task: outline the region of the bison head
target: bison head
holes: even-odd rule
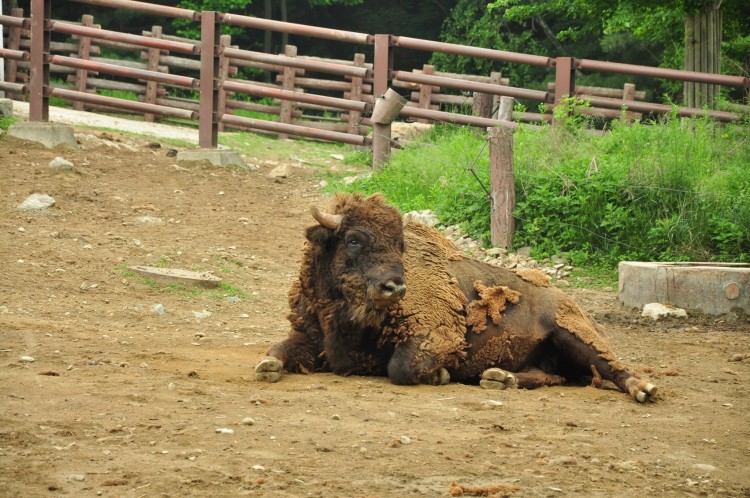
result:
[[[341,194],[336,197],[331,212],[324,212],[315,207],[310,210],[318,224],[307,229],[306,236],[308,240],[308,263],[312,265],[311,272],[315,281],[310,283],[318,299],[345,299],[346,307],[342,310],[349,315],[348,319],[362,326],[380,326],[388,308],[399,301],[406,292],[403,263],[404,240],[401,216],[397,209],[386,204],[382,196],[377,194],[365,198],[358,194],[345,195]]]

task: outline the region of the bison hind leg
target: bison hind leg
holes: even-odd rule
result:
[[[632,376],[627,379],[626,384],[628,391],[635,400],[641,403],[644,403],[653,397],[657,391],[657,387],[653,384],[647,381],[641,380],[634,376]]]

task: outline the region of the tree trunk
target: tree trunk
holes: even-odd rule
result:
[[[719,74],[721,70],[721,43],[722,29],[721,0],[710,0],[704,2],[702,9],[696,14],[687,16],[685,20],[685,70]],[[720,86],[702,83],[684,82],[684,106],[699,108],[706,107],[713,108],[720,93]]]

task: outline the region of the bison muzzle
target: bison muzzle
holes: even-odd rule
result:
[[[289,291],[291,332],[285,340],[271,347],[256,368],[257,380],[274,382],[280,379],[283,371],[302,373],[329,371],[342,375],[387,375],[394,384],[444,384],[450,381],[477,382],[484,388],[531,388],[560,384],[587,377],[599,388],[608,380],[640,402],[648,401],[656,392],[656,386],[637,377],[616,357],[602,331],[592,318],[564,293],[551,285],[549,277],[536,270],[510,270],[474,260],[463,254],[435,229],[411,221],[404,226],[399,210],[387,204],[381,195],[339,194],[329,212],[311,209],[317,224],[308,228],[300,275]]]

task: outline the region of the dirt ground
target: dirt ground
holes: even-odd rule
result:
[[[148,141],[89,130],[79,134],[80,148],[49,149],[4,136],[0,138],[0,262],[3,272],[0,288],[0,496],[56,496],[159,497],[197,496],[370,497],[423,496],[750,496],[750,323],[745,316],[733,321],[701,316],[655,323],[620,305],[614,292],[574,289],[569,291],[606,329],[620,357],[660,387],[655,402],[641,405],[614,389],[558,387],[535,390],[489,391],[470,385],[399,387],[383,378],[289,375],[273,385],[255,381],[254,367],[270,345],[286,336],[287,289],[296,276],[304,230],[311,222],[308,206],[328,204],[318,185],[322,164],[298,163],[289,179],[271,179],[267,173],[278,164],[260,161],[258,170],[176,167],[167,145],[157,148]],[[126,268],[131,265],[149,265],[211,272],[229,284],[223,291],[191,291],[150,283]],[[51,209],[24,212],[17,208],[31,193],[50,194],[57,202]],[[54,171],[48,165],[58,155],[74,163],[72,171]]]

